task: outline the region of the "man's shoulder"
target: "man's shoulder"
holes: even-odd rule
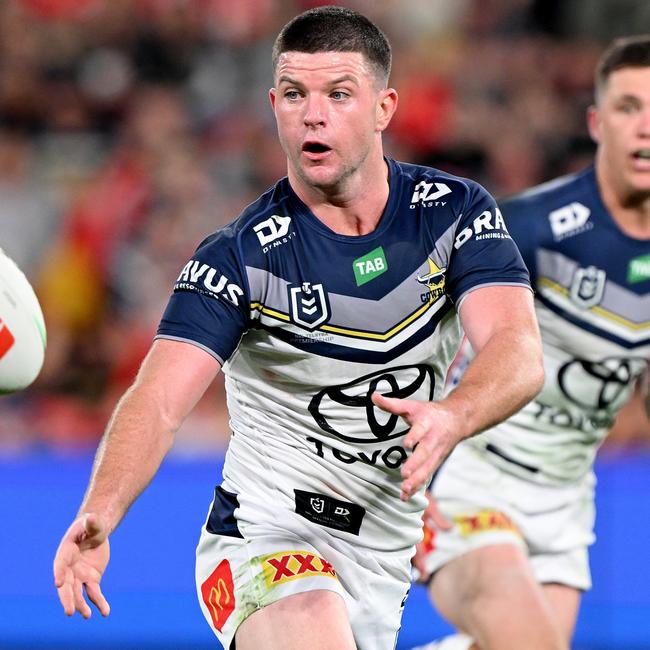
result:
[[[593,167],[589,167],[581,171],[556,178],[505,198],[499,202],[504,213],[508,216],[515,216],[523,212],[528,216],[538,213],[548,214],[552,211],[575,202],[590,202],[592,198],[597,192]]]
[[[462,212],[462,207],[469,201],[475,201],[492,195],[477,181],[467,178],[455,175],[433,167],[418,164],[399,161],[392,161],[393,165],[392,169],[402,177],[402,181],[406,192],[411,192],[411,203],[425,203],[441,199],[457,206]]]
[[[473,189],[482,187],[479,182],[473,180],[465,177],[455,175],[434,167],[419,164],[393,160],[395,167],[405,178],[416,181],[423,178],[447,183],[460,188],[461,187],[469,191]]]
[[[210,235],[199,245],[199,249],[206,249],[215,251],[230,247],[235,247],[239,249],[246,249],[252,246],[263,246],[285,235],[288,229],[290,221],[286,204],[289,197],[289,187],[286,178],[279,181],[242,210],[236,218]]]

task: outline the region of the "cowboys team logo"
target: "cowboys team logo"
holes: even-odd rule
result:
[[[422,303],[433,303],[445,293],[445,277],[446,267],[441,268],[436,265],[431,258],[427,258],[429,272],[417,275],[417,281],[428,289],[425,293],[420,294],[420,299]]]
[[[291,321],[307,329],[313,330],[329,318],[329,311],[325,292],[322,284],[313,285],[308,282],[303,282],[300,286],[294,287],[289,286],[289,300]]]
[[[580,308],[587,309],[600,303],[604,291],[606,280],[606,272],[593,266],[584,268],[579,268],[575,273],[570,290],[570,296],[573,302]]]

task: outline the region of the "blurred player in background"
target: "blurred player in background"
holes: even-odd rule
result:
[[[196,588],[205,617],[224,647],[300,649],[391,650],[394,646],[410,581],[410,561],[420,537],[426,486],[432,473],[456,443],[520,409],[542,385],[541,346],[526,269],[491,196],[480,185],[424,167],[395,162],[383,156],[382,136],[397,106],[397,91],[387,86],[391,60],[390,45],[376,26],[355,11],[328,6],[303,13],[285,26],[275,43],[270,97],[289,173],[231,224],[204,240],[181,273],[151,349],[135,382],[118,404],[99,449],[89,487],[77,517],[63,537],[54,562],[55,582],[66,614],[92,615],[83,591],[105,616],[110,609],[98,585],[109,558],[108,536],[157,471],[179,425],[223,366],[233,433],[225,462],[223,483],[217,488],[197,549]],[[443,401],[444,377],[460,341],[461,323],[477,354],[456,390]],[[157,528],[173,513],[162,513]]]
[[[650,354],[650,35],[616,40],[600,59],[595,78],[595,105],[588,110],[588,128],[597,145],[595,165],[581,172],[546,183],[502,203],[506,223],[528,266],[536,293],[536,309],[544,343],[545,385],[538,397],[510,419],[457,447],[436,476],[431,490],[438,512],[433,553],[420,547],[415,563],[424,576],[433,574],[429,588],[434,604],[449,621],[469,636],[452,636],[424,647],[448,650],[566,649],[572,637],[582,592],[591,586],[587,547],[594,541],[594,457],[616,416],[641,382],[648,410],[647,377]]]

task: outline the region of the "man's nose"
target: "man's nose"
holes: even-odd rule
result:
[[[639,132],[642,137],[650,138],[650,105],[644,108],[642,113],[641,120],[639,124]]]
[[[305,125],[311,127],[325,125],[326,110],[325,99],[319,96],[310,95],[307,99],[305,107],[304,121]]]

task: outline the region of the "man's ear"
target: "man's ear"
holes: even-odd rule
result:
[[[392,88],[386,88],[381,91],[377,103],[376,113],[377,121],[376,131],[383,132],[388,126],[394,114],[398,104],[398,95],[396,90]]]
[[[269,90],[269,98],[273,111],[275,111],[276,95],[277,97],[276,90],[274,87]]]
[[[600,116],[598,108],[596,105],[590,105],[587,110],[587,124],[590,135],[594,142],[599,143],[600,141]]]

